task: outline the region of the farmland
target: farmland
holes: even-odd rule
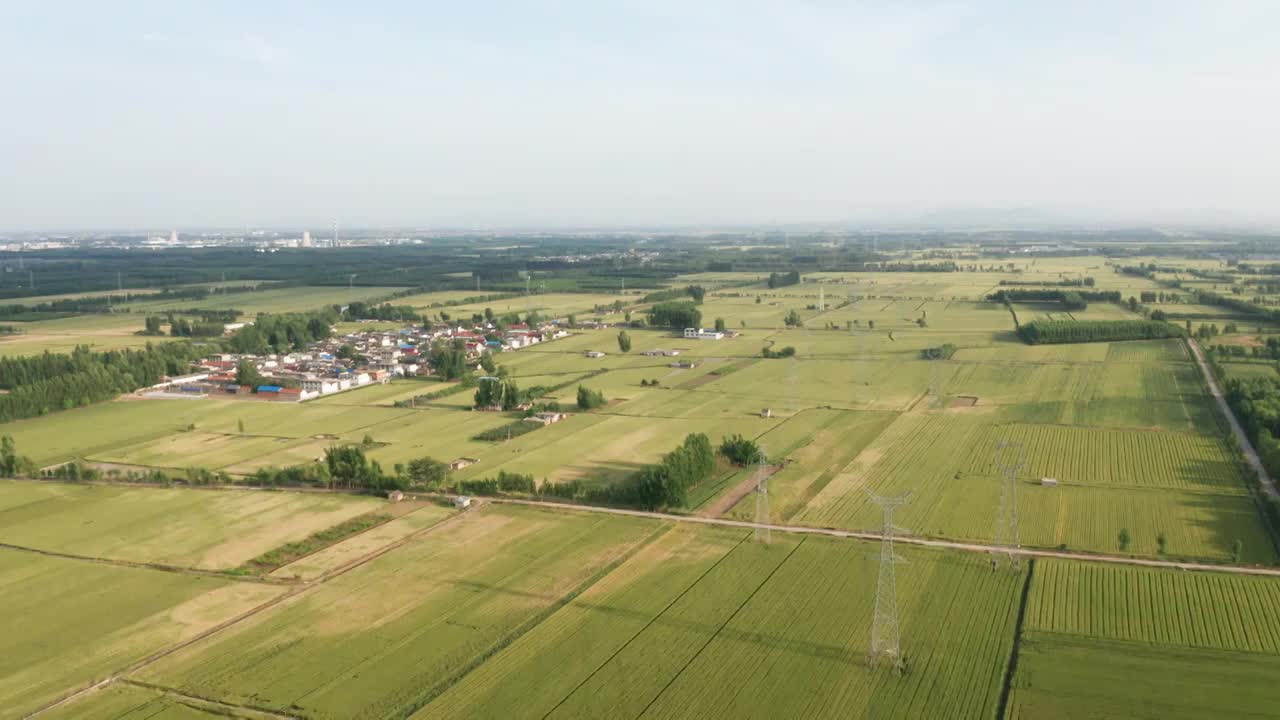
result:
[[[234,628],[208,643],[177,653],[143,672],[140,679],[201,696],[286,711],[301,710],[314,717],[346,717],[361,712],[388,712],[411,705],[486,654],[487,649],[511,637],[583,585],[640,546],[660,528],[654,523],[496,509],[463,519],[444,534],[434,534],[368,564]],[[347,660],[316,667],[309,660],[319,657]],[[395,674],[376,671],[388,662],[400,669]]]
[[[0,484],[0,542],[43,550],[105,558],[227,570],[278,545],[303,538],[310,533],[371,510],[378,505],[373,498],[261,492],[207,492],[159,489],[142,491],[121,487],[81,486],[3,480]]]
[[[392,301],[454,320],[485,312],[602,318],[613,327],[578,326],[563,338],[492,356],[499,369],[478,371],[473,356],[459,377],[398,379],[298,404],[219,396],[181,401],[130,397],[8,422],[3,431],[41,469],[77,461],[100,469],[156,471],[182,485],[211,470],[219,482],[246,483],[261,469],[313,464],[334,447],[356,447],[411,496],[389,505],[386,485],[365,485],[365,494],[329,492],[328,475],[303,492],[4,481],[0,485],[0,544],[0,575],[10,617],[24,618],[0,669],[0,706],[32,710],[98,679],[121,677],[42,717],[417,717],[1142,717],[1265,716],[1280,658],[1278,579],[1105,563],[1093,559],[1274,567],[1280,558],[1253,484],[1185,341],[1178,338],[1028,346],[1015,333],[1015,319],[1139,320],[1130,304],[1095,301],[1069,313],[1057,302],[993,303],[985,297],[1018,281],[1041,287],[1085,274],[1125,297],[1166,288],[1151,277],[1120,274],[1105,257],[1012,258],[973,272],[806,272],[801,283],[769,289],[760,272],[687,273],[662,282],[705,286],[702,326],[721,318],[734,335],[698,341],[666,329],[627,327],[632,349],[622,352],[615,301],[643,318],[642,289],[610,293],[597,277],[584,293],[561,277],[546,292],[485,301],[454,283]],[[757,519],[756,462],[739,467],[723,456],[707,478],[651,517],[511,504],[550,497],[521,489],[462,511],[405,478],[415,460],[458,461],[447,482],[480,481],[508,473],[595,490],[625,485],[696,433],[754,440],[766,454],[771,523],[876,533],[885,518],[874,497],[910,495],[893,517],[904,534],[952,543],[942,548],[899,547],[897,591],[906,673],[866,665],[879,567],[877,547],[866,541],[779,530],[764,545],[745,527],[690,523]],[[300,286],[185,300],[134,300],[128,313],[39,321],[5,342],[26,353],[59,334],[130,344],[144,314],[197,307],[280,313],[345,303],[347,288]],[[1073,553],[1080,560],[1040,559],[1012,573],[966,543],[995,543],[1009,442],[1021,451],[1013,474],[1021,547]],[[525,410],[474,409],[476,376],[494,374],[559,405],[568,417],[502,438]],[[372,526],[246,572],[248,561],[372,515]],[[1226,363],[1227,376],[1274,377],[1273,360]],[[351,297],[369,299],[404,289],[381,277]],[[577,408],[578,385],[605,395],[599,408]],[[1166,303],[1222,323],[1220,306]],[[467,382],[466,389],[397,408],[402,402]],[[188,645],[182,641],[241,614],[238,620]],[[69,624],[46,638],[25,626],[54,627]]]
[[[100,678],[169,645],[192,636],[279,594],[282,588],[142,569],[112,567],[0,549],[0,586],[9,589],[1,595],[0,610],[7,619],[5,632],[0,635],[0,691],[6,717],[21,717],[68,691]]]
[[[1010,717],[1238,717],[1273,714],[1274,679],[1280,668],[1280,584],[1259,579],[1174,573],[1160,570],[1090,566],[1078,563],[1051,561],[1038,563],[1032,583],[1022,635],[1018,670],[1012,684]]]

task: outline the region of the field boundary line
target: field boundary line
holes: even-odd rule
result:
[[[159,563],[152,563],[81,555],[0,542],[0,549],[31,553],[51,557],[115,566],[191,575],[201,577],[209,577],[237,581],[279,586],[287,586],[299,584],[294,581],[290,581],[273,578],[267,579],[257,576],[239,575],[224,571],[197,568]]]
[[[194,703],[211,705],[220,710],[236,713],[235,717],[249,718],[251,720],[260,716],[264,716],[281,720],[305,720],[302,716],[291,715],[268,709],[249,705],[241,705],[189,693],[170,687],[124,678],[119,678],[115,682]]]
[[[482,666],[490,659],[514,644],[611,574],[633,557],[671,531],[675,527],[670,523],[663,523],[617,558],[599,569],[562,596],[514,628],[505,636],[495,641],[490,647],[476,655],[463,665],[405,706],[395,711],[399,717],[407,718],[421,710],[462,681],[472,672]]]
[[[713,518],[649,511],[512,498],[488,497],[485,501],[497,504],[523,505],[571,511],[604,513],[746,529],[768,529],[772,531],[806,535],[820,535],[844,539],[853,539],[878,542],[883,539],[881,533],[808,526],[765,524],[722,518]],[[1280,577],[1280,568],[1187,561],[1162,560],[1125,556],[1035,549],[1023,547],[1013,551],[1026,558],[1037,557],[1194,571],[1214,572],[1231,574]],[[895,542],[918,546],[978,553],[1009,553],[1008,547],[973,542],[956,541],[895,534]]]
[[[290,598],[295,597],[309,589],[308,585],[298,585],[292,589],[281,593],[240,614],[222,622],[170,647],[162,649],[140,659],[100,681],[92,683],[49,703],[27,715],[26,718],[34,718],[48,711],[71,702],[113,682],[123,679],[125,675],[138,671],[159,660],[203,640],[224,629],[245,620]]]
[[[281,584],[277,586],[291,588],[236,616],[205,630],[186,640],[155,652],[138,660],[106,678],[75,691],[51,702],[27,715],[26,719],[33,718],[55,708],[68,703],[103,686],[136,672],[172,654],[191,646],[297,596],[301,595],[333,578],[341,575],[442,526],[466,515],[466,511],[457,513],[366,555],[355,559],[312,580],[302,583]]]
[[[1206,383],[1220,410],[1227,420],[1231,430],[1237,439],[1248,463],[1257,474],[1264,493],[1272,498],[1280,497],[1274,481],[1267,472],[1255,450],[1250,439],[1232,412],[1198,345],[1194,339],[1188,338],[1186,342],[1192,351]]]
[[[744,533],[738,542],[713,563],[648,621],[567,693],[549,710],[543,716],[543,720],[549,717],[571,697],[575,694],[600,671],[608,665],[636,639],[647,630],[663,616],[681,599],[700,583],[711,572],[722,563],[746,541],[750,534]]]
[[[1028,568],[1020,596],[1018,611],[1014,631],[1014,635],[1004,679],[999,697],[996,716],[997,720],[1002,720],[1006,717],[1008,702],[1016,672],[1022,634],[1029,594],[1035,570],[1035,558],[1028,560]]]
[[[719,637],[725,628],[788,561],[799,549],[807,538],[802,538],[753,590],[716,629],[696,652],[675,672],[667,683],[659,690],[636,716],[637,719],[643,717],[654,704],[717,637]]]

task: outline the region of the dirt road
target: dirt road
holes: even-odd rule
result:
[[[766,525],[745,521],[603,507],[505,498],[485,498],[484,502],[533,506],[571,511],[604,513],[635,517],[643,517],[661,520],[748,529],[767,528],[773,531],[876,541],[882,539],[878,533],[789,525]],[[1174,569],[1276,577],[1280,577],[1280,568],[1158,560],[1094,553],[1075,553],[1060,551],[1021,548],[1016,551],[1021,557],[1037,557]],[[1006,553],[1007,549],[1000,546],[925,538],[894,534],[895,543],[979,553]]]
[[[1195,339],[1188,338],[1187,343],[1200,368],[1212,395],[1226,418],[1243,452],[1248,463],[1258,475],[1264,492],[1271,497],[1280,497],[1274,479],[1269,476],[1246,433],[1233,414]]]

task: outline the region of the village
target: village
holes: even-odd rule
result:
[[[532,327],[523,323],[510,324],[501,330],[492,322],[485,322],[470,327],[459,324],[412,325],[396,330],[357,330],[316,342],[301,351],[261,355],[217,352],[192,364],[192,373],[170,377],[163,382],[139,391],[143,397],[162,399],[198,399],[214,396],[263,401],[301,402],[373,384],[385,384],[395,378],[432,375],[429,357],[432,346],[442,342],[463,351],[468,365],[477,370],[483,355],[514,351],[569,336],[568,329],[552,321]],[[249,384],[241,382],[242,368],[249,367],[260,382]]]

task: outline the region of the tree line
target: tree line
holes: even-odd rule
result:
[[[1253,442],[1263,466],[1272,477],[1280,477],[1280,422],[1280,383],[1276,378],[1264,377],[1248,378],[1228,378],[1224,384],[1225,399]],[[1280,499],[1264,496],[1262,501],[1274,531],[1280,532]],[[1221,377],[1221,370],[1210,356],[1216,374]]]
[[[187,371],[190,362],[203,356],[206,350],[182,341],[132,350],[93,352],[86,346],[77,346],[71,354],[45,353],[39,356],[0,358],[0,387],[10,391],[0,396],[0,422],[32,417],[103,401],[161,382],[166,375],[177,375]]]
[[[705,288],[695,285],[662,290],[646,294],[640,301],[644,304],[649,304],[672,300],[676,300],[688,297],[692,298],[694,303],[701,303],[705,295]]]
[[[781,272],[771,272],[769,276],[767,286],[772,289],[793,285],[798,285],[801,281],[801,277],[799,271]]]
[[[332,324],[338,320],[337,312],[331,308],[320,312],[303,313],[259,314],[253,323],[241,328],[229,341],[230,348],[233,352],[258,355],[303,350],[308,344],[329,338],[333,333]]]
[[[1149,320],[1037,320],[1019,325],[1017,332],[1028,344],[1079,343],[1184,337],[1186,333],[1182,328],[1165,322]]]

